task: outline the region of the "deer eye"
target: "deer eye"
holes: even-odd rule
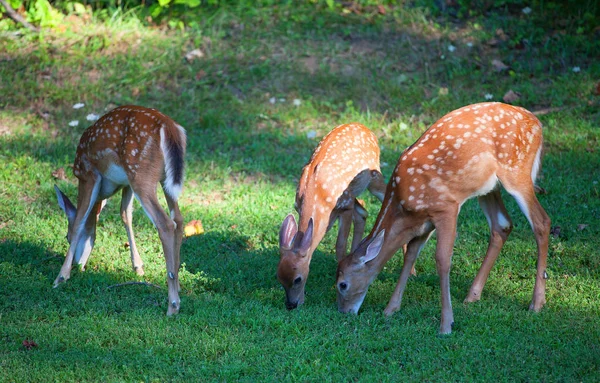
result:
[[[346,290],[348,286],[346,282],[341,282],[340,281],[339,286],[340,291],[342,291]]]
[[[298,277],[294,280],[294,284],[296,285],[300,283],[302,280],[302,279],[300,276]]]

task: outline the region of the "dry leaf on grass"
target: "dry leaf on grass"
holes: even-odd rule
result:
[[[501,72],[509,69],[509,66],[508,66],[501,61],[497,59],[493,59],[491,63],[493,69],[497,72]]]
[[[191,220],[184,228],[184,233],[186,237],[203,234],[204,233],[204,229],[200,220]]]
[[[577,230],[580,231],[581,231],[588,227],[588,224],[580,224],[577,226]]]
[[[203,70],[201,70],[196,73],[195,78],[196,80],[200,80],[206,76],[206,72]]]
[[[203,51],[199,49],[194,49],[185,54],[185,56],[184,56],[187,61],[190,62],[194,61],[196,59],[203,58],[205,55]]]
[[[507,103],[511,104],[519,100],[520,96],[521,96],[520,93],[516,92],[512,90],[509,90],[503,97],[503,101]]]
[[[67,180],[64,168],[62,167],[61,167],[51,173],[54,178],[58,180]]]

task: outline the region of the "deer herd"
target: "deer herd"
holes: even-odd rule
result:
[[[436,236],[435,258],[441,293],[441,312],[440,333],[450,334],[454,320],[450,292],[450,267],[457,227],[457,218],[463,202],[476,196],[490,228],[489,244],[483,262],[464,302],[478,301],[491,269],[512,229],[512,221],[502,201],[500,185],[513,197],[530,224],[537,244],[537,270],[530,310],[538,312],[545,304],[546,269],[550,219],[536,198],[534,183],[541,165],[542,143],[542,127],[540,121],[530,112],[520,107],[494,102],[469,105],[448,113],[426,130],[418,140],[401,154],[387,184],[380,170],[380,151],[375,134],[359,123],[344,124],[335,128],[321,140],[300,176],[295,198],[298,221],[291,213],[284,219],[279,232],[280,259],[277,269],[277,278],[285,291],[285,306],[291,310],[303,303],[312,255],[329,229],[338,221],[338,231],[335,249],[338,264],[336,276],[337,303],[339,312],[357,313],[371,284],[392,256],[402,247],[404,262],[397,285],[384,312],[388,316],[399,310],[409,276],[413,274],[416,258],[434,232]],[[62,267],[54,283],[54,287],[68,280],[74,261],[84,269],[94,245],[97,221],[106,199],[122,190],[121,215],[128,236],[133,270],[143,276],[143,264],[136,247],[132,226],[132,211],[134,195],[158,231],[165,258],[168,290],[168,315],[177,314],[180,308],[179,285],[180,250],[183,234],[183,219],[177,202],[183,186],[186,130],[158,110],[135,106],[123,106],[110,111],[84,132],[77,148],[73,171],[79,182],[76,206],[55,186],[59,206],[68,218],[68,250]],[[367,215],[364,203],[357,198],[366,189],[381,202],[381,208],[370,232],[363,238]],[[160,183],[169,209],[167,215],[158,200],[157,189]],[[350,253],[346,255],[351,226],[353,231]]]

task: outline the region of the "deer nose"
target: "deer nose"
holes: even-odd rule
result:
[[[290,310],[296,309],[298,305],[298,302],[291,302],[286,300],[285,304],[287,309]]]

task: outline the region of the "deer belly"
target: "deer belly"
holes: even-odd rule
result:
[[[110,164],[106,171],[102,175],[102,180],[100,194],[100,198],[104,199],[109,197],[115,193],[118,190],[124,186],[129,185],[128,179],[124,169],[116,164]]]

